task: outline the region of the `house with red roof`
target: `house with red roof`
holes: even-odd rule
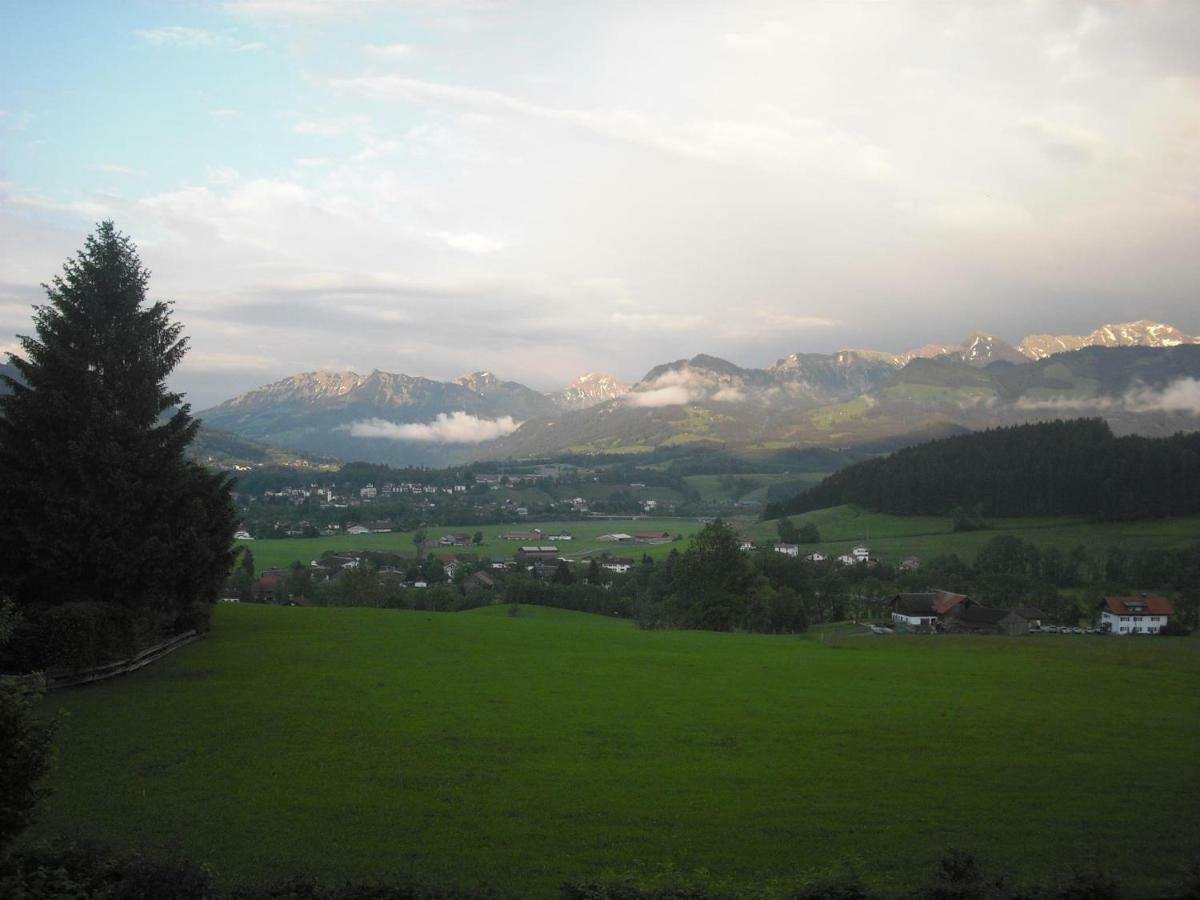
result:
[[[961,605],[971,605],[972,601],[967,596],[942,590],[932,592],[896,594],[887,604],[891,611],[891,619],[893,623],[916,627],[933,628],[951,611]]]
[[[1163,597],[1142,594],[1135,596],[1105,596],[1100,604],[1101,616],[1101,625],[1115,635],[1141,634],[1156,634],[1166,625],[1173,611],[1169,600]]]

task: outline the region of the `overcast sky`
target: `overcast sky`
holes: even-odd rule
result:
[[[1200,332],[1200,2],[737,3],[235,0],[228,2],[0,2],[0,349],[29,329],[29,306],[98,220],[109,216],[140,245],[155,298],[173,299],[193,347],[175,382],[200,407],[285,375],[329,366],[446,377],[481,368],[549,390],[590,369],[635,380],[654,364],[704,351],[758,367],[790,352],[865,347],[897,351],[983,329],[1014,341],[1029,332],[1086,333],[1103,322],[1150,318]]]

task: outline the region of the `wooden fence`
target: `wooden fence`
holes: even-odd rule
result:
[[[51,690],[82,685],[103,680],[135,671],[202,637],[195,629],[181,633],[143,650],[132,657],[85,670],[53,669],[41,674],[11,677],[3,679],[20,690],[30,691],[41,690]]]

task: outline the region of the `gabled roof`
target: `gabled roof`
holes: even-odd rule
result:
[[[1159,616],[1170,616],[1174,614],[1169,599],[1158,596],[1139,595],[1137,596],[1105,596],[1101,606],[1111,613],[1118,616],[1148,615]]]
[[[888,605],[901,614],[912,615],[944,615],[951,610],[965,602],[969,605],[969,598],[965,595],[939,590],[939,591],[920,593],[901,593],[892,598]]]
[[[1045,613],[1039,609],[1030,607],[1017,608],[1011,611],[1025,620],[1041,620],[1047,617]]]

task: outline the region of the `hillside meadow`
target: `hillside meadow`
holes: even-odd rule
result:
[[[427,552],[444,553],[463,552],[480,554],[485,559],[499,554],[510,558],[522,544],[555,542],[506,541],[501,538],[502,534],[539,528],[549,535],[561,528],[574,534],[573,541],[555,543],[565,557],[572,558],[603,553],[640,559],[644,553],[656,558],[665,557],[673,547],[685,547],[687,539],[702,527],[702,522],[693,518],[625,518],[566,521],[532,521],[513,524],[469,526],[428,526],[425,540],[435,542],[444,534],[482,532],[484,539],[480,545],[460,548],[435,546],[428,547]],[[381,534],[349,535],[309,538],[262,539],[238,542],[253,552],[256,569],[260,572],[265,568],[286,567],[297,561],[307,564],[329,551],[370,550],[414,556],[413,532],[390,532]],[[666,544],[621,544],[597,541],[601,535],[620,532],[631,534],[636,531],[664,531],[672,535],[682,535],[683,541]]]
[[[1142,520],[1130,522],[1099,522],[1083,518],[1050,517],[1032,518],[993,518],[987,530],[956,533],[950,517],[921,516],[905,517],[869,512],[854,506],[841,506],[790,517],[796,523],[811,521],[817,525],[823,541],[803,547],[804,551],[837,555],[860,543],[868,543],[879,559],[894,564],[912,554],[924,559],[953,552],[970,563],[984,543],[999,534],[1013,534],[1042,548],[1054,546],[1066,551],[1080,544],[1095,552],[1114,545],[1130,549],[1179,547],[1200,540],[1200,517]],[[562,527],[574,533],[574,541],[557,544],[565,557],[578,558],[607,553],[617,556],[664,558],[674,548],[684,549],[687,540],[704,525],[698,518],[658,518],[557,521],[533,521],[517,524],[470,526],[432,526],[426,529],[427,540],[434,541],[444,533],[482,531],[485,540],[477,547],[452,548],[432,547],[430,552],[475,552],[483,556],[512,555],[521,544],[500,538],[506,532],[539,528],[549,534]],[[380,534],[304,538],[262,539],[240,543],[253,551],[257,570],[288,566],[297,561],[306,564],[328,551],[375,550],[413,555],[412,531]],[[616,544],[597,541],[600,534],[657,530],[683,536],[681,541],[664,544]],[[776,520],[757,522],[729,519],[740,532],[766,543],[777,539]]]
[[[813,522],[818,527],[822,542],[801,548],[804,553],[817,551],[834,555],[844,553],[857,544],[866,543],[880,560],[894,564],[911,554],[923,559],[953,553],[968,562],[973,561],[980,547],[997,535],[1010,534],[1043,548],[1054,546],[1065,551],[1080,545],[1094,552],[1101,552],[1109,546],[1119,546],[1127,550],[1180,547],[1200,540],[1200,516],[1115,522],[1102,522],[1084,518],[1051,517],[991,518],[987,530],[955,533],[951,517],[923,516],[899,516],[870,512],[848,504],[789,517],[795,523]],[[777,519],[757,523],[744,529],[745,534],[764,541],[776,539]]]
[[[330,880],[390,875],[495,887],[502,895],[551,896],[563,878],[675,867],[741,883],[860,874],[869,884],[897,893],[925,880],[946,847],[966,848],[1019,881],[1049,880],[1077,866],[1099,865],[1120,879],[1131,897],[1163,896],[1177,889],[1200,847],[1200,639],[1041,636],[1021,638],[837,636],[828,632],[802,637],[641,631],[625,621],[530,606],[441,614],[363,609],[307,609],[221,604],[211,636],[134,675],[49,696],[43,707],[60,718],[58,758],[42,820],[28,840],[60,833],[127,846],[163,847],[207,863],[224,885],[307,872]]]

